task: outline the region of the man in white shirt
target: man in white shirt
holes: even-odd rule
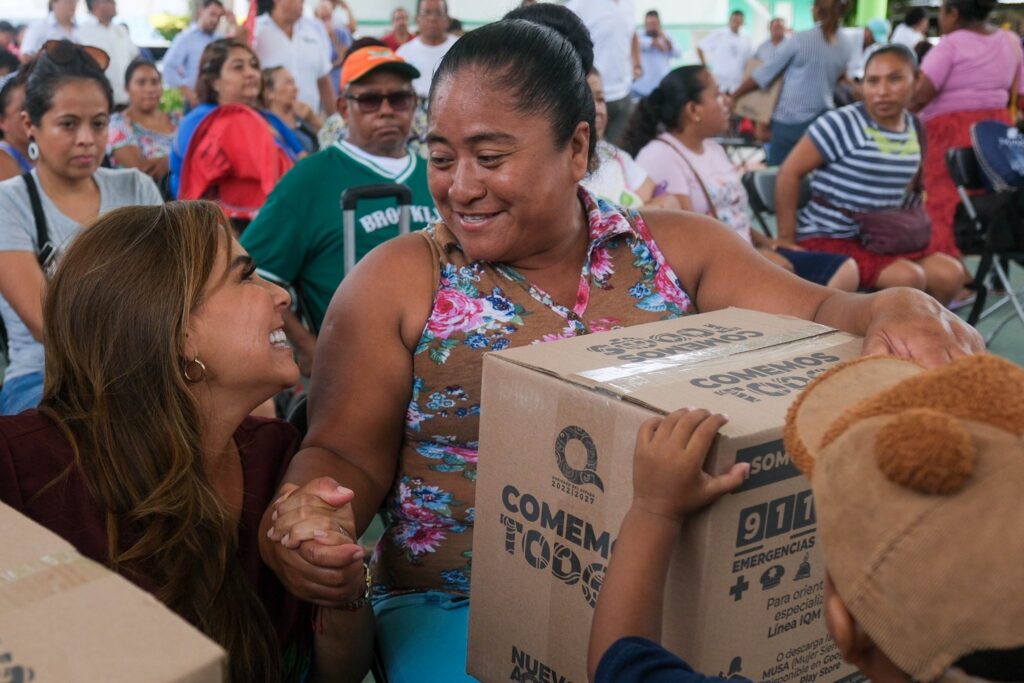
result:
[[[848,43],[848,50],[849,58],[846,75],[850,81],[859,81],[863,78],[865,65],[869,56],[877,49],[886,43],[891,28],[889,22],[883,18],[872,18],[864,28],[856,27],[842,28],[840,32],[840,38]],[[853,99],[859,99],[858,95]]]
[[[254,28],[253,47],[263,68],[284,67],[293,75],[298,89],[298,99],[311,107],[315,111],[322,111],[328,115],[335,113],[334,93],[330,81],[331,62],[330,49],[325,30],[314,20],[303,16],[303,0],[274,0],[271,11],[258,17]]]
[[[927,39],[926,35],[929,27],[929,19],[924,7],[912,7],[907,12],[903,21],[895,29],[889,42],[902,44],[913,50],[921,42]]]
[[[433,75],[442,59],[458,38],[447,33],[450,21],[445,0],[418,0],[416,22],[419,36],[397,48],[397,54],[417,69],[421,75],[413,81],[413,88],[423,102],[428,96]]]
[[[76,11],[78,0],[52,0],[50,12],[46,18],[33,23],[27,29],[21,44],[21,55],[24,62],[34,54],[49,40],[57,40],[66,39],[78,43],[78,27],[74,17]]]
[[[645,16],[645,30],[639,37],[642,68],[643,73],[640,79],[633,84],[633,93],[641,97],[647,97],[671,69],[671,60],[680,56],[679,52],[674,46],[671,40],[664,32],[661,25],[659,13],[655,10],[649,10]]]
[[[634,9],[633,0],[570,0],[565,6],[578,16],[590,32],[594,47],[594,66],[600,74],[603,82],[608,116],[605,138],[613,143],[617,142],[628,122],[632,109],[630,93],[634,80],[639,78],[642,74],[639,40],[634,29]]]
[[[85,0],[90,14],[81,24],[78,30],[79,43],[103,49],[111,59],[105,73],[112,86],[115,104],[126,106],[129,102],[125,84],[125,75],[128,65],[139,53],[139,48],[132,43],[127,27],[112,23],[117,13],[116,0]]]
[[[745,17],[742,11],[736,10],[730,15],[728,27],[718,29],[708,34],[698,45],[698,54],[702,63],[711,70],[722,92],[731,93],[737,89],[742,81],[745,66],[751,55],[752,50],[750,40],[740,33]]]

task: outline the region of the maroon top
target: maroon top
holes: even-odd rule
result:
[[[0,500],[72,543],[79,553],[104,565],[108,564],[107,538],[104,512],[89,492],[84,477],[76,468],[36,498],[32,497],[65,471],[74,458],[70,444],[58,426],[33,409],[14,416],[0,417]],[[262,514],[274,499],[277,488],[301,440],[299,433],[288,423],[278,420],[248,417],[233,435],[241,456],[244,484],[243,504],[238,529],[238,552],[245,571],[277,629],[283,648],[298,634],[302,604],[284,590],[274,573],[263,563],[259,553],[257,537]],[[157,585],[141,571],[130,571],[124,575],[146,591],[155,593]]]

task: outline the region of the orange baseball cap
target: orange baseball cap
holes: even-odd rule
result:
[[[386,67],[397,72],[411,80],[420,77],[420,71],[389,48],[384,46],[368,46],[357,50],[347,56],[342,67],[340,79],[340,88],[344,92],[348,85],[361,79],[377,69]]]

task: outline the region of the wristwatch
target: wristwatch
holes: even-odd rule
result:
[[[361,596],[350,602],[340,607],[340,609],[348,611],[356,611],[362,608],[369,603],[372,591],[372,577],[369,563],[364,562],[364,590]]]

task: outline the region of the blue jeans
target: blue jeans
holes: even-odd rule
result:
[[[0,415],[14,415],[29,409],[37,407],[42,397],[43,389],[43,372],[34,372],[6,380],[0,390]]]
[[[453,683],[472,682],[476,680],[466,673],[469,608],[469,598],[436,591],[379,598],[374,604],[378,653],[389,683]]]
[[[768,166],[780,166],[793,148],[803,136],[815,118],[804,122],[792,124],[782,123],[773,119],[771,123],[771,139],[769,144],[766,162]]]

